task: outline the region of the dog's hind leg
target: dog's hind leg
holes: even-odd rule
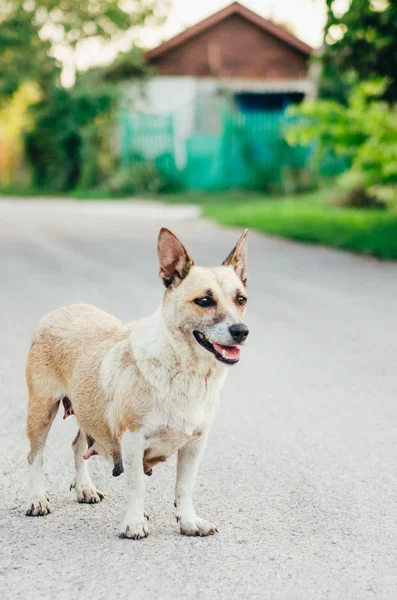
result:
[[[26,509],[26,515],[31,516],[44,516],[50,512],[50,506],[48,498],[45,491],[43,467],[43,457],[44,449],[48,433],[59,406],[59,400],[43,398],[30,393],[27,423],[27,430],[30,443],[30,452],[28,456],[29,470],[29,497]]]
[[[87,448],[87,441],[85,432],[80,428],[72,444],[74,455],[76,474],[75,482],[72,484],[71,489],[74,488],[76,492],[77,500],[80,503],[98,503],[105,497],[100,491],[96,489],[91,480],[87,461],[84,458]]]

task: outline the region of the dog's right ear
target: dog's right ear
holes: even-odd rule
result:
[[[187,275],[190,269],[194,264],[182,243],[171,231],[164,227],[159,231],[158,242],[158,255],[160,267],[159,275],[166,287],[170,286],[177,281],[182,281]]]

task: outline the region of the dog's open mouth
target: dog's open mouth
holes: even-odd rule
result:
[[[224,346],[211,341],[202,333],[196,330],[193,334],[198,343],[206,349],[214,354],[217,359],[222,362],[229,364],[234,364],[239,361],[240,351],[240,346],[237,345],[233,346]]]

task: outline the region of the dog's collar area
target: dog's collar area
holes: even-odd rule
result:
[[[193,334],[197,342],[204,348],[210,352],[214,354],[216,359],[226,364],[235,364],[239,361],[240,349],[239,345],[231,346],[225,346],[213,343],[201,332],[194,330]]]

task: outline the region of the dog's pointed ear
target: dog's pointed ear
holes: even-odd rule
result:
[[[222,264],[224,266],[232,266],[245,287],[247,283],[246,266],[247,268],[247,239],[248,229],[245,229],[239,240],[234,248]]]
[[[168,287],[175,282],[183,280],[187,275],[190,269],[194,264],[184,246],[176,236],[169,230],[163,227],[159,232],[158,241],[158,256],[160,267],[159,272],[159,276],[163,281],[164,285]]]

